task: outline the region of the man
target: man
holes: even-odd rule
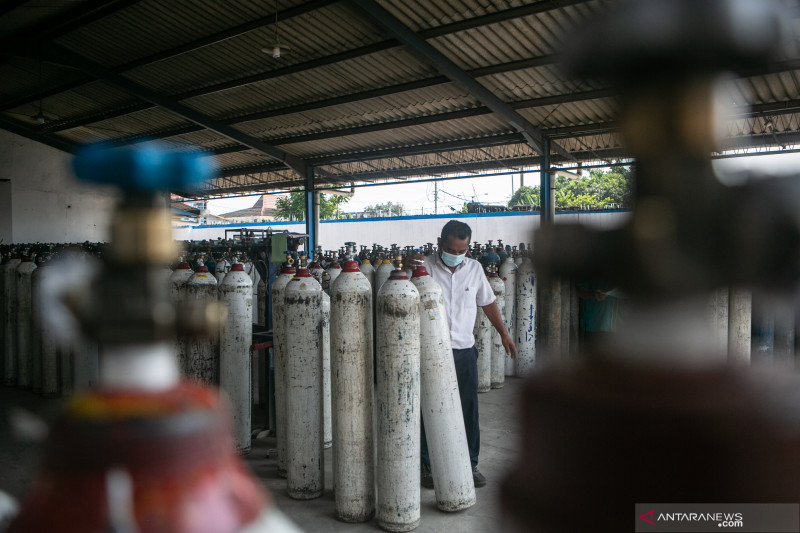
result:
[[[492,290],[480,263],[465,256],[471,241],[471,228],[466,224],[452,219],[443,228],[439,239],[437,253],[423,259],[426,270],[442,287],[444,303],[448,319],[460,397],[475,486],[480,488],[486,484],[486,479],[477,469],[480,444],[477,390],[478,386],[477,363],[478,354],[475,345],[473,330],[477,312],[477,306],[481,306],[491,323],[501,335],[503,347],[510,356],[516,358],[516,349],[513,341],[506,329]],[[421,436],[421,484],[427,488],[434,488],[424,430]],[[422,260],[421,254],[408,258]]]

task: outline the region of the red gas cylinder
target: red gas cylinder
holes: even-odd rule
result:
[[[189,533],[212,533],[236,532],[259,519],[271,507],[268,497],[234,452],[227,408],[213,390],[189,383],[182,383],[163,392],[117,391],[95,391],[76,396],[52,429],[41,469],[34,481],[22,511],[9,528],[9,533],[53,531],[69,532],[120,531]],[[129,502],[115,502],[109,479],[118,471],[124,472],[130,480]]]

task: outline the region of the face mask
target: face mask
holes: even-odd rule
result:
[[[441,250],[441,257],[443,262],[449,267],[455,267],[460,264],[463,260],[466,254],[456,255],[450,254]]]

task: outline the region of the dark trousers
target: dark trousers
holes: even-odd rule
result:
[[[480,440],[478,402],[478,377],[477,364],[478,352],[474,346],[467,349],[453,349],[453,354],[460,398],[469,452],[472,466],[477,467],[480,447]],[[424,465],[430,466],[430,462],[423,422],[421,433],[421,460]]]

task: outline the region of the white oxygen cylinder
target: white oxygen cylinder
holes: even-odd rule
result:
[[[477,392],[481,393],[488,392],[491,388],[492,335],[490,322],[482,308],[478,305],[473,331],[473,335],[475,339],[475,347],[478,353],[477,365],[478,381],[478,387]]]
[[[185,360],[186,364],[184,371],[187,376],[195,380],[212,386],[218,384],[219,354],[219,332],[215,331],[208,336],[188,337],[185,352]],[[205,265],[200,265],[189,279],[186,285],[188,302],[199,302],[203,304],[217,300],[217,283],[215,277],[210,273]]]
[[[255,262],[250,261],[246,261],[243,263],[245,272],[250,277],[252,285],[251,288],[252,297],[251,318],[251,324],[258,324],[259,317],[258,312],[259,307],[261,304],[261,300],[259,300],[259,285],[261,281],[261,277],[258,271],[255,267]]]
[[[259,275],[259,281],[257,287],[257,301],[256,305],[258,306],[257,313],[257,325],[264,327],[266,326],[266,294],[267,286],[264,280]]]
[[[424,266],[417,266],[411,279],[420,294],[420,352],[421,411],[426,434],[437,505],[440,510],[449,512],[463,510],[475,504],[476,498],[470,458],[462,412],[448,324],[441,287],[428,273]]]
[[[535,363],[536,347],[536,290],[533,264],[530,258],[526,255],[517,270],[516,285],[516,335],[515,340],[517,351],[517,356],[514,374],[518,377],[527,377],[532,371]]]
[[[280,477],[286,477],[287,443],[286,416],[286,357],[285,350],[286,342],[284,313],[285,309],[284,302],[284,294],[286,286],[296,273],[295,268],[291,266],[283,268],[273,284],[271,296],[272,303],[273,351],[273,362],[275,390],[274,391],[276,420],[277,452],[278,456],[277,465],[277,472]]]
[[[505,261],[500,266],[499,274],[504,283],[505,304],[504,309],[504,317],[506,327],[512,339],[516,338],[515,331],[516,311],[515,313],[516,278],[517,266],[511,254],[509,254]],[[510,354],[504,354],[505,376],[514,376],[515,361],[511,358]]]
[[[373,416],[373,389],[372,292],[370,283],[353,261],[347,261],[338,279],[331,286],[331,361],[333,428],[333,473],[335,485],[334,495],[337,519],[351,523],[369,521],[375,514],[375,458]]]
[[[374,293],[374,301],[377,301],[377,296],[378,292],[384,283],[388,280],[391,273],[394,269],[394,267],[388,259],[383,259],[381,263],[375,270],[373,289]]]
[[[30,257],[25,257],[18,266],[16,272],[16,292],[17,304],[16,308],[17,336],[17,387],[24,389],[31,388],[32,381],[31,365],[32,361],[31,344],[31,318],[32,314],[31,283],[32,273],[37,267]]]
[[[332,407],[331,398],[331,369],[330,348],[331,330],[330,326],[331,310],[331,300],[329,295],[323,291],[322,296],[319,333],[320,333],[320,345],[322,360],[323,392],[323,438],[324,448],[330,448],[332,444],[332,424],[331,411]]]
[[[57,340],[50,321],[41,320],[41,348],[42,370],[42,396],[46,398],[52,398],[56,397],[60,394],[59,371],[59,362]],[[49,263],[43,263],[37,270],[39,285],[42,286],[49,282],[45,279],[52,274],[57,267]],[[40,307],[44,304],[40,293],[35,300],[34,305]]]
[[[339,275],[342,269],[338,262],[339,261],[334,260],[326,270],[326,271],[330,277],[329,283],[332,284]]]
[[[366,278],[369,283],[371,288],[374,284],[375,274],[375,269],[370,262],[369,259],[364,259],[360,265],[359,264],[359,269]]]
[[[170,298],[177,312],[182,312],[182,307],[186,302],[188,288],[185,286],[193,274],[188,262],[180,262],[175,271],[171,274],[169,282],[170,290]],[[174,342],[175,354],[178,360],[179,368],[185,369],[187,365],[186,360],[186,348],[189,340],[180,335],[176,335]]]
[[[377,522],[382,529],[395,532],[410,531],[418,526],[420,518],[420,340],[419,293],[403,271],[394,271],[379,290],[376,309],[377,319],[377,390]]]
[[[505,350],[502,344],[502,338],[500,332],[489,324],[491,335],[491,360],[490,383],[492,390],[504,387],[506,356]],[[488,280],[494,294],[495,298],[501,317],[505,316],[505,284],[495,271],[488,275]]]
[[[227,318],[220,329],[220,387],[227,395],[231,406],[234,440],[237,450],[241,454],[249,454],[251,447],[251,428],[252,390],[250,346],[252,345],[252,281],[245,272],[242,263],[235,263],[224,278],[219,288],[219,298],[228,311]]]
[[[320,263],[315,260],[307,266],[311,274],[316,280],[322,284],[322,276],[325,271],[320,264]]]
[[[323,421],[322,364],[319,329],[321,318],[322,288],[306,268],[299,268],[294,278],[287,284],[284,294],[286,379],[287,491],[291,498],[306,500],[321,496],[324,486],[323,445]],[[291,331],[291,342],[287,341]]]
[[[221,258],[215,263],[214,270],[214,276],[216,280],[217,284],[217,288],[219,288],[225,277],[230,268],[230,264],[226,259]]]
[[[31,383],[32,391],[36,394],[42,394],[42,331],[41,308],[39,304],[40,298],[42,267],[46,263],[42,263],[38,268],[34,270],[31,276]]]
[[[11,257],[3,266],[3,300],[2,304],[4,308],[3,319],[4,371],[4,385],[13,386],[17,384],[17,348],[16,344],[17,330],[16,287],[16,270],[21,261],[18,257]]]

